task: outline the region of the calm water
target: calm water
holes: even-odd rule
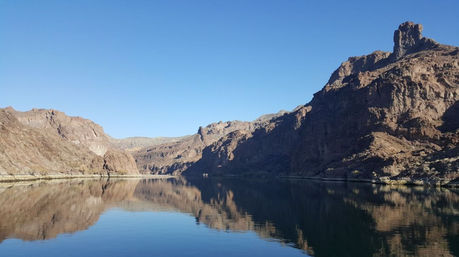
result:
[[[455,189],[386,186],[354,183],[329,183],[299,180],[275,180],[199,179],[193,180],[175,179],[167,180],[79,180],[55,181],[15,184],[0,184],[0,256],[237,256],[459,256],[459,191]]]

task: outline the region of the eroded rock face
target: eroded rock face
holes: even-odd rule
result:
[[[113,149],[109,149],[104,156],[104,169],[110,174],[115,174],[130,175],[139,173],[134,159],[131,154],[120,150]]]
[[[202,159],[183,174],[226,174],[231,173],[246,174],[252,172],[259,175],[263,173],[317,177],[326,177],[356,179],[395,179],[399,180],[422,179],[447,182],[456,180],[459,175],[458,125],[459,75],[459,47],[441,45],[421,36],[422,26],[407,22],[401,25],[396,32],[394,47],[394,53],[376,52],[365,56],[348,58],[332,75],[329,81],[322,90],[315,94],[313,100],[308,104],[272,121],[250,133],[232,133],[205,148]]]
[[[22,124],[35,128],[49,131],[50,133],[54,133],[67,140],[77,145],[82,145],[101,157],[111,146],[109,140],[110,137],[105,134],[103,128],[90,120],[79,117],[74,117],[68,116],[64,113],[56,110],[48,109],[35,109],[25,112],[21,112],[10,109]]]
[[[0,109],[0,175],[44,175],[62,173],[70,174],[73,173],[97,173],[102,172],[103,159],[82,146],[74,144],[48,131],[27,126],[18,121],[14,114],[7,109]]]
[[[146,137],[131,137],[119,139],[114,138],[110,138],[110,142],[115,148],[128,151],[129,152],[135,152],[144,148],[150,147],[163,144],[176,142],[184,140],[187,136],[181,137],[156,137],[152,138]]]
[[[202,155],[203,149],[230,134],[237,131],[242,131],[242,133],[250,133],[257,129],[265,126],[274,118],[284,115],[286,111],[282,111],[278,113],[265,115],[251,122],[241,121],[233,121],[212,123],[204,127],[199,128],[197,133],[193,135],[181,138],[179,140],[147,147],[133,153],[136,160],[138,169],[143,173],[162,174],[170,173],[175,174],[180,174],[192,166],[201,159]]]
[[[452,180],[458,177],[457,148],[458,133],[457,127],[451,126],[448,131],[443,129],[445,122],[445,114],[453,112],[459,98],[459,56],[457,47],[440,45],[432,49],[428,48],[406,55],[395,61],[380,61],[381,65],[376,65],[373,69],[359,70],[344,76],[339,83],[327,84],[323,90],[316,94],[310,105],[312,109],[301,128],[301,141],[292,157],[293,168],[292,172],[303,175],[312,176],[355,178],[405,177],[444,178]],[[409,35],[417,35],[417,31],[403,31]],[[440,168],[434,168],[435,163],[443,163]],[[415,47],[421,44],[416,40]],[[409,26],[415,29],[420,26]],[[447,152],[448,156],[440,153]]]
[[[212,144],[206,147],[203,151],[202,158],[185,171],[185,175],[194,175],[204,173],[210,173],[214,175],[248,175],[261,176],[265,174],[272,175],[290,169],[290,164],[289,157],[292,153],[292,146],[300,140],[298,131],[306,115],[311,109],[307,106],[303,106],[290,113],[285,113],[281,116],[275,117],[265,122],[263,125],[252,131],[248,130],[238,130],[228,134]]]
[[[421,24],[415,24],[412,22],[405,22],[400,25],[398,29],[394,33],[394,43],[393,58],[399,59],[405,55],[423,50],[431,49],[440,45],[433,40],[422,36],[422,32],[423,28]]]
[[[19,112],[10,107],[0,110],[0,158],[0,175],[31,175],[86,174],[134,174],[138,173],[134,160],[130,154],[113,148],[108,141],[109,137],[100,126],[91,121],[78,117],[71,117],[54,110],[35,109],[28,112]]]

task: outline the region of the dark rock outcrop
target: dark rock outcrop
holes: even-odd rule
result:
[[[284,115],[286,111],[281,111],[275,114],[264,115],[251,122],[241,121],[233,121],[212,123],[204,127],[200,127],[197,133],[193,135],[184,137],[179,140],[162,144],[146,147],[133,153],[137,163],[137,166],[141,173],[162,174],[180,174],[185,170],[189,168],[202,158],[203,149],[235,131],[241,131],[249,133],[259,128],[265,127],[272,119]]]
[[[272,119],[268,121],[260,127],[252,131],[248,130],[238,130],[228,134],[207,147],[203,151],[202,158],[185,171],[185,175],[194,175],[204,173],[210,173],[214,175],[252,175],[259,176],[265,174],[279,174],[290,169],[290,162],[289,157],[292,153],[292,146],[300,139],[298,131],[306,115],[311,109],[307,106],[303,106],[298,108],[294,111]]]
[[[394,31],[394,39],[393,58],[397,60],[406,55],[412,53],[434,48],[440,45],[433,40],[422,36],[422,32],[423,28],[421,24],[415,24],[412,22],[405,22],[399,26],[398,30]]]

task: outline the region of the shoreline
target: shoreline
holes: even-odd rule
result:
[[[306,180],[312,180],[330,182],[342,182],[365,183],[373,184],[390,185],[417,186],[433,187],[454,188],[459,188],[459,182],[451,180],[445,179],[435,179],[421,178],[417,179],[407,178],[392,179],[388,177],[383,177],[375,179],[352,178],[322,177],[318,177],[287,175],[279,175],[276,176],[259,177],[259,179],[264,178],[291,179]],[[248,176],[231,174],[227,174],[223,175],[217,175],[205,177],[206,178],[248,178],[252,179],[257,177],[252,176]],[[200,176],[190,176],[193,177],[202,177]]]
[[[141,174],[137,175],[122,175],[118,174],[116,175],[98,174],[56,174],[52,175],[0,175],[0,183],[12,182],[29,181],[49,180],[70,179],[89,179],[112,178],[125,178],[123,179],[132,178],[142,178],[163,179],[176,178],[179,176],[171,175],[149,175],[151,174],[145,175]]]
[[[165,179],[182,177],[175,175],[158,175],[146,174],[124,175],[118,174],[114,175],[100,174],[54,174],[52,175],[0,175],[0,183],[11,183],[25,181],[44,181],[66,179],[99,179],[103,178],[124,179]],[[280,175],[274,177],[281,179],[290,179],[309,180],[324,181],[347,182],[365,183],[376,184],[393,185],[416,186],[442,187],[451,188],[459,188],[459,183],[457,182],[450,183],[450,180],[438,180],[414,179],[406,178],[395,180],[387,178],[373,179],[340,178],[313,177]],[[211,176],[216,178],[221,177],[236,177],[243,178],[246,176],[228,175],[221,176]]]
[[[367,183],[374,184],[393,185],[416,186],[442,187],[450,188],[454,188],[459,187],[459,183],[455,182],[453,183],[449,180],[439,180],[417,179],[404,178],[395,180],[390,178],[368,179],[344,178],[335,178],[315,177],[293,176],[278,176],[279,178],[284,179],[305,179],[309,180],[332,181],[350,182]]]

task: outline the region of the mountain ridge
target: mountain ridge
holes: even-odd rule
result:
[[[119,174],[139,174],[134,158],[127,152],[112,147],[109,141],[109,136],[105,134],[101,126],[87,119],[69,116],[62,112],[44,109],[35,109],[25,112],[16,111],[11,106],[0,110],[0,132],[0,175],[31,175],[35,176],[56,175],[98,174],[102,175]]]
[[[411,22],[404,22],[395,30],[393,52],[375,51],[367,55],[347,58],[331,75],[324,87],[314,95],[310,102],[299,106],[292,111],[265,115],[253,121],[237,121],[217,122],[199,128],[196,134],[175,138],[142,138],[114,139],[104,133],[102,127],[86,119],[68,116],[55,110],[32,110],[28,112],[18,112],[10,108],[2,110],[3,119],[9,121],[2,124],[2,129],[12,132],[26,130],[37,137],[49,137],[51,141],[60,142],[58,148],[70,143],[79,149],[73,149],[89,160],[87,149],[99,158],[94,158],[96,163],[104,162],[102,170],[114,172],[128,167],[129,173],[156,174],[169,174],[191,176],[212,175],[289,176],[328,179],[342,179],[384,182],[447,184],[459,182],[459,47],[443,45],[422,36],[422,25]],[[4,150],[1,163],[11,163],[16,158]],[[47,147],[45,143],[38,145],[36,151],[40,152],[40,147]],[[2,142],[11,146],[11,141]],[[85,161],[85,167],[92,167]],[[35,138],[25,138],[31,142]]]
[[[459,60],[458,47],[442,45],[421,36],[422,26],[406,21],[394,33],[394,53],[378,51],[359,57],[351,57],[339,66],[323,89],[315,94],[311,102],[251,133],[233,133],[203,150],[203,158],[183,174],[196,175],[204,173],[211,175],[279,175],[336,179],[345,179],[387,182],[395,180],[401,182],[423,182],[444,184],[457,181],[459,168],[458,153],[458,140]]]

